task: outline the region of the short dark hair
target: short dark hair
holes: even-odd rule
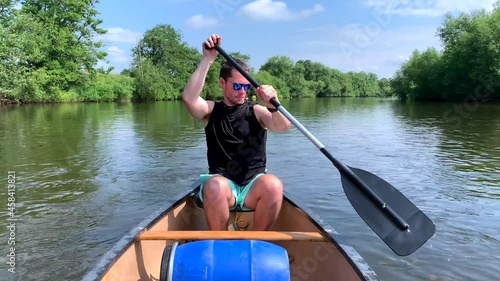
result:
[[[237,69],[228,61],[225,61],[221,66],[220,73],[219,77],[224,79],[225,80],[230,77],[231,77],[231,73],[233,69]],[[236,58],[233,59],[247,72],[249,72],[249,68],[246,62],[240,59]]]

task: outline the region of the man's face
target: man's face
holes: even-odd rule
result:
[[[227,80],[220,78],[220,84],[222,88],[224,97],[224,101],[227,106],[234,106],[242,104],[245,102],[246,96],[247,91],[250,89],[251,85],[247,79],[236,70],[234,68],[231,73],[231,76],[227,78]]]

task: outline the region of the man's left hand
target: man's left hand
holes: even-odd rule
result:
[[[272,87],[274,86],[266,85],[261,85],[260,87],[256,89],[256,93],[258,98],[268,107],[270,108],[274,108],[274,104],[273,106],[269,101],[273,98],[277,100],[278,101],[277,95],[277,91]]]

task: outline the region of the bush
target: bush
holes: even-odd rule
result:
[[[76,89],[79,94],[79,96],[82,101],[97,102],[107,102],[130,99],[134,90],[134,78],[125,75],[109,74],[102,74],[100,73],[96,75],[94,80],[87,85]]]

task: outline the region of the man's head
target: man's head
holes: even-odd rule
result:
[[[233,106],[242,104],[245,102],[246,96],[247,91],[250,89],[251,85],[249,82],[230,62],[226,61],[221,66],[219,82],[221,87],[223,91],[224,101],[228,106]],[[249,68],[245,62],[239,59],[234,59],[248,74]]]

